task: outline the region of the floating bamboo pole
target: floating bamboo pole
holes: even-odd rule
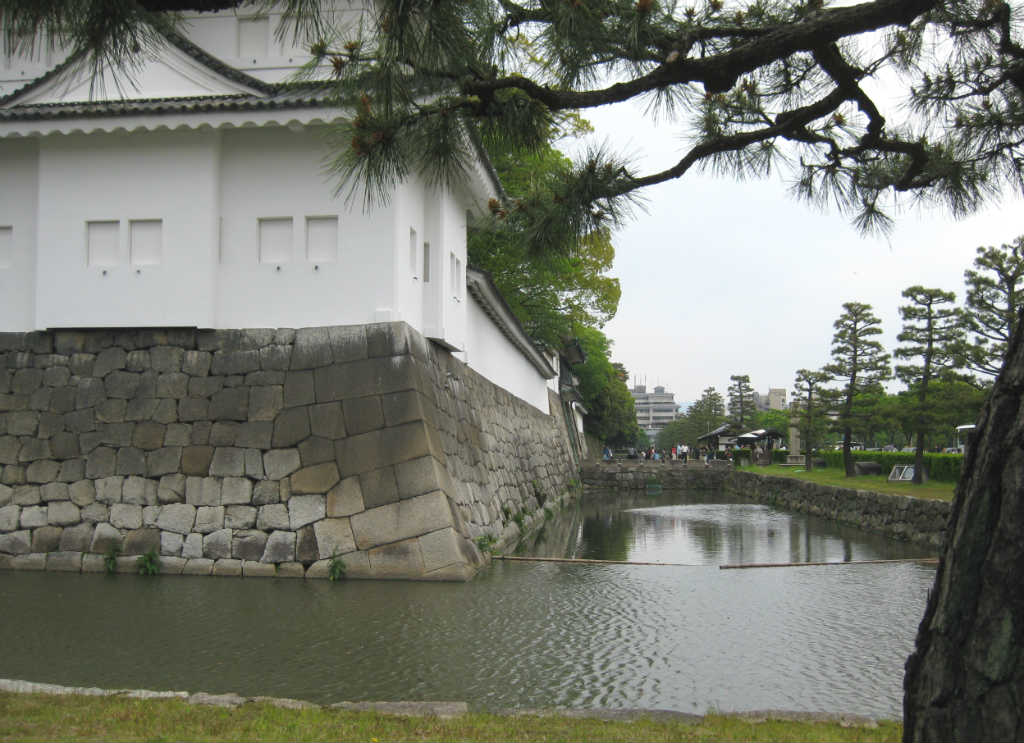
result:
[[[821,566],[840,566],[870,564],[912,563],[927,564],[937,564],[939,558],[906,558],[902,559],[887,559],[817,562],[760,563],[732,564],[720,565],[718,569],[741,569],[764,568]]]
[[[656,562],[625,561],[613,560],[571,558],[540,557],[493,555],[494,559],[513,561],[548,562],[587,564],[605,564],[628,565],[658,566],[709,567],[704,565]]]

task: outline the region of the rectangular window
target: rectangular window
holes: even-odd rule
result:
[[[418,279],[419,262],[418,257],[418,238],[416,229],[410,228],[409,235],[409,262],[410,274],[414,280]]]
[[[119,221],[114,220],[110,221],[86,221],[87,245],[87,262],[89,266],[104,267],[109,267],[118,265],[122,262],[120,258],[120,246]]]
[[[7,268],[11,266],[13,259],[13,230],[12,226],[0,226],[0,269]]]
[[[316,264],[336,262],[338,253],[338,217],[334,216],[306,217],[306,256],[308,261]]]
[[[429,283],[430,279],[430,242],[423,242],[423,279],[424,283]]]
[[[287,263],[291,260],[293,236],[293,221],[291,217],[285,218],[259,218],[259,262],[266,264],[276,264]]]
[[[258,58],[267,56],[269,43],[269,19],[265,17],[238,18],[238,56],[252,59],[254,63]]]
[[[162,261],[162,220],[131,220],[129,224],[130,228],[129,233],[130,244],[129,248],[131,264],[136,266],[153,265],[159,265]]]

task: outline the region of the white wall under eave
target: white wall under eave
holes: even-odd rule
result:
[[[212,281],[215,229],[213,205],[217,195],[219,133],[187,131],[54,136],[39,140],[37,262],[35,309],[35,327],[186,326],[210,326],[212,319]],[[114,224],[116,244],[104,260],[90,259],[89,222]],[[131,238],[132,222],[157,222],[157,255],[140,256],[133,252]]]
[[[464,359],[473,369],[492,382],[527,402],[546,414],[550,414],[547,383],[545,379],[511,342],[502,333],[473,297],[468,295],[466,299],[467,349]]]
[[[423,264],[424,242],[428,241],[427,212],[431,207],[428,191],[419,177],[413,176],[399,185],[393,199],[395,219],[393,224],[395,253],[394,291],[397,298],[396,304],[399,315],[394,319],[401,319],[422,332],[424,328],[424,269]]]
[[[38,146],[35,140],[0,140],[0,234],[0,332],[21,332],[35,327],[34,318],[38,181]]]
[[[377,205],[365,211],[361,194],[350,200],[334,196],[335,184],[322,172],[326,147],[317,129],[260,128],[236,130],[224,134],[220,201],[222,214],[215,328],[275,327],[303,327],[356,324],[397,319],[392,275],[394,271],[394,205]],[[337,251],[333,257],[310,255],[309,219],[330,219],[337,216]],[[291,219],[291,239],[283,255],[261,254],[260,220]]]

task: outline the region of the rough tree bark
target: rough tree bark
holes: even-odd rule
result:
[[[1024,486],[1024,335],[1020,321],[1008,348],[1005,366],[980,417],[976,433],[964,461],[964,470],[957,488],[950,517],[947,540],[925,614],[918,631],[916,649],[906,663],[904,710],[904,741],[941,741],[1024,740]]]

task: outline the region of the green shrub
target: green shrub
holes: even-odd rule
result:
[[[328,564],[327,574],[330,581],[335,582],[339,581],[345,578],[346,572],[346,566],[342,557],[335,553],[333,553]]]
[[[476,544],[483,554],[491,552],[494,545],[497,541],[493,535],[487,534],[481,536],[476,539]]]
[[[774,449],[772,452],[772,460],[773,464],[783,464],[787,463],[787,459],[789,454],[789,451],[785,449]]]
[[[957,454],[926,453],[924,457],[926,475],[932,480],[939,482],[957,482],[961,474],[963,455]],[[855,461],[874,461],[880,464],[883,474],[888,475],[894,465],[914,465],[914,452],[855,451],[851,452]],[[842,450],[828,450],[820,453],[829,468],[843,469]]]
[[[112,545],[104,555],[104,563],[106,574],[115,574],[117,565],[117,558],[122,551],[120,547],[116,545]]]
[[[160,567],[160,559],[156,549],[151,549],[138,557],[137,562],[138,571],[140,575],[149,576],[158,575]]]

